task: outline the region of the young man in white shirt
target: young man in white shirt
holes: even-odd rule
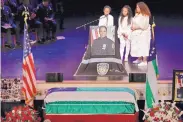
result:
[[[112,15],[110,15],[111,9],[111,7],[109,6],[104,6],[103,13],[104,11],[104,15],[103,15],[100,17],[98,26],[114,26],[114,19]]]

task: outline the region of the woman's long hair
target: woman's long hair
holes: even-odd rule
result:
[[[146,3],[142,2],[138,2],[137,5],[140,9],[142,15],[145,15],[151,17],[151,13],[149,8]],[[135,12],[136,13],[137,13],[136,9]],[[138,14],[139,14],[139,13],[138,12]]]
[[[133,15],[131,8],[129,5],[125,5],[121,10],[120,17],[121,17],[120,22],[122,23],[123,20],[125,16],[123,14],[123,10],[125,7],[128,11],[128,25],[132,24],[131,23],[131,22]]]

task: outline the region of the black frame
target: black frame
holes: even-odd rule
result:
[[[90,26],[89,29],[89,40],[88,45],[90,48],[89,49],[90,53],[90,57],[93,58],[101,58],[112,57],[116,57],[116,52],[118,51],[116,47],[118,46],[116,46],[117,44],[116,45],[117,40],[117,36],[116,32],[117,34],[116,26],[113,26],[115,31],[114,30],[114,35],[115,39],[114,37],[115,49],[115,54],[113,55],[92,55],[91,48],[91,35]],[[99,29],[99,26],[95,26],[98,27]]]
[[[176,80],[176,76],[177,78],[176,74],[179,73],[183,73],[183,70],[173,70],[173,76],[172,89],[172,101],[179,102],[183,102],[183,98],[178,98],[177,95]],[[182,88],[183,90],[183,87],[181,87]]]

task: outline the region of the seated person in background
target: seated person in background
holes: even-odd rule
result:
[[[44,27],[46,32],[46,37],[47,35],[46,40],[48,40],[55,41],[56,37],[56,21],[54,19],[54,15],[53,11],[52,6],[49,2],[49,0],[42,0],[44,1],[40,4],[38,6],[36,12],[38,18],[39,16],[40,21],[43,23],[43,27]],[[43,39],[42,41],[44,42],[45,41],[45,37],[43,37]],[[51,28],[52,35],[50,35],[50,30]],[[43,35],[44,36],[45,34]]]
[[[14,17],[15,17],[15,20],[17,20],[17,13],[18,5],[17,0],[4,0],[5,5],[10,7],[10,8],[12,12]]]
[[[28,11],[28,13],[29,13],[27,22],[29,27],[29,29],[36,29],[35,32],[36,30],[36,35],[39,35],[37,36],[36,37],[36,41],[39,41],[40,39],[40,35],[41,29],[40,31],[41,22],[36,19],[36,16],[35,11],[34,11],[32,6],[30,5],[28,0],[24,0],[22,5],[20,5],[18,9],[18,13],[20,25],[19,24],[20,28],[20,33],[22,34],[24,30],[24,23],[25,25],[24,19],[25,15],[23,15],[24,11]]]
[[[13,38],[14,43],[15,41],[16,43],[16,45],[20,46],[20,42],[17,35],[17,27],[14,21],[11,10],[8,6],[4,5],[4,0],[1,0],[1,31],[2,33],[6,33],[7,38],[7,42],[5,43],[5,47],[12,48],[11,41],[12,41],[11,37],[11,33],[14,35],[16,36]]]
[[[100,36],[99,38],[94,40],[92,45],[91,48],[91,54],[94,55],[115,55],[115,44],[111,39],[107,38],[107,27],[103,26],[101,26],[99,28],[99,32]]]
[[[113,26],[114,24],[114,19],[112,15],[110,15],[111,9],[111,7],[109,6],[105,6],[103,10],[104,13],[105,14],[100,17],[98,26]]]

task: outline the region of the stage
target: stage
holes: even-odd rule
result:
[[[75,30],[77,29],[74,28],[86,22],[94,19],[99,16],[86,16],[84,17],[66,18],[65,23],[65,28],[64,32],[57,32],[57,36],[63,36],[67,39],[63,40],[59,40],[55,42],[47,44],[41,45],[36,45],[31,48],[33,53],[36,70],[36,76],[38,81],[46,81],[46,73],[51,72],[59,72],[64,74],[64,80],[69,81],[77,81],[74,76],[75,73],[78,67],[81,62],[83,55],[86,50],[86,46],[88,43],[88,27]],[[182,37],[183,39],[183,33],[182,22],[180,18],[175,18],[171,17],[167,18],[162,16],[156,16],[156,21],[157,25],[155,28],[155,36],[157,49],[158,63],[160,77],[159,80],[172,80],[173,73],[173,69],[183,69],[183,64],[182,66],[183,58],[182,54],[183,50],[182,46],[183,44]],[[21,48],[17,49],[5,51],[2,51],[1,56],[2,62],[2,75],[1,73],[2,78],[22,78],[22,62],[23,52]],[[134,65],[128,65],[135,73],[137,68],[138,67],[130,67]],[[128,62],[132,62],[134,59],[130,57]],[[115,24],[117,21],[117,14],[116,17]],[[127,65],[126,70],[128,71]],[[87,80],[86,78],[82,80]],[[123,81],[128,81],[124,79]],[[138,72],[140,71],[138,68]],[[144,70],[141,71],[144,72]]]
[[[45,104],[44,100],[50,88],[89,87],[98,88],[96,87],[105,88],[110,88],[108,87],[117,88],[128,88],[132,89],[135,93],[136,101],[138,105],[139,109],[144,109],[145,91],[145,81],[137,82],[129,82],[129,73],[146,73],[148,67],[140,67],[131,63],[136,59],[130,56],[128,62],[123,62],[123,66],[127,75],[117,76],[119,77],[113,76],[102,77],[100,76],[81,76],[77,75],[77,70],[81,62],[87,46],[89,38],[89,25],[83,28],[77,29],[75,28],[83,24],[99,18],[103,12],[101,8],[101,14],[96,15],[76,16],[71,17],[70,14],[65,20],[64,26],[65,30],[61,31],[57,28],[57,36],[64,36],[65,39],[52,42],[44,44],[37,44],[32,46],[32,51],[34,58],[34,62],[36,70],[36,78],[37,82],[36,86],[38,91],[35,100],[35,108],[38,109],[41,115]],[[158,100],[172,100],[172,89],[173,69],[183,69],[183,25],[182,21],[183,17],[174,15],[173,16],[155,15],[153,11],[153,16],[155,17],[155,21],[156,25],[155,30],[155,38],[156,44],[158,65],[159,71],[160,76],[158,80]],[[120,121],[127,122],[131,121],[138,122],[137,118],[142,118],[143,115],[141,110],[132,114],[118,114],[110,115],[102,114],[95,115],[83,114],[79,115],[72,114],[68,115],[64,114],[47,114],[44,119],[51,119],[56,122],[61,119],[66,122],[85,122],[83,121],[92,122],[98,121],[103,122]],[[1,78],[5,78],[9,79],[14,78],[18,78],[22,79],[22,70],[23,48],[15,48],[17,49],[10,50],[2,49],[1,54]],[[63,73],[63,82],[46,82],[46,73]],[[118,26],[119,11],[112,10],[112,14],[114,17],[114,24]],[[9,103],[5,103],[1,105],[6,109],[7,106],[10,111],[12,107]],[[24,103],[24,99],[22,94],[22,99],[21,103],[25,104]],[[93,27],[98,24],[98,22],[92,24]],[[128,95],[124,95],[119,98],[128,97]],[[100,93],[99,96],[96,92],[95,96],[100,98]],[[59,97],[55,96],[58,98],[66,98],[64,97]],[[108,97],[109,95],[104,95]],[[125,119],[129,121],[125,121]],[[115,94],[110,95],[112,96]],[[87,95],[84,96],[88,97]]]

